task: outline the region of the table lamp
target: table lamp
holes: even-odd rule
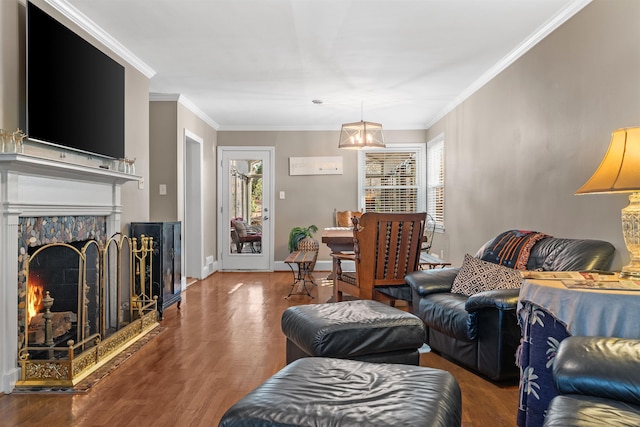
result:
[[[620,276],[624,278],[640,279],[640,127],[618,129],[613,132],[609,147],[599,167],[588,181],[576,191],[576,195],[592,193],[631,193],[629,197],[630,202],[628,206],[622,209],[622,227],[624,239],[631,258],[630,263],[622,268]]]

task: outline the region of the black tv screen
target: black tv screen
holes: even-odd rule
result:
[[[113,158],[124,158],[124,123],[125,119],[124,96],[124,67],[33,4],[27,2],[27,118],[26,132],[29,139]]]

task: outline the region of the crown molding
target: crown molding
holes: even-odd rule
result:
[[[215,130],[219,130],[220,125],[212,119],[205,113],[200,109],[191,101],[183,95],[179,94],[171,93],[149,93],[149,102],[162,102],[164,101],[177,102],[181,104]]]
[[[149,95],[149,101],[154,102],[158,102],[169,101],[178,102],[181,96],[180,94],[174,93],[159,93],[151,92]]]
[[[589,4],[593,0],[575,0],[560,11],[539,28],[520,44],[462,92],[439,113],[426,123],[426,128],[428,129],[485,85],[551,33]]]
[[[46,3],[84,30],[135,68],[150,80],[156,73],[153,69],[136,56],[124,46],[66,0],[45,0]]]

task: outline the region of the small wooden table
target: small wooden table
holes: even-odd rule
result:
[[[337,252],[350,251],[354,251],[353,238],[353,227],[332,227],[328,228],[323,228],[321,241],[329,247],[333,253]]]
[[[288,298],[295,293],[294,292],[295,285],[299,284],[297,292],[294,294],[305,294],[310,297],[313,298],[307,285],[307,281],[314,285],[315,283],[311,274],[310,269],[315,257],[317,256],[317,252],[313,251],[293,251],[284,261],[291,269],[294,279],[289,294],[284,298]],[[298,265],[297,274],[293,267],[293,264]]]
[[[331,253],[346,252],[353,252],[354,248],[353,237],[353,227],[331,227],[329,228],[323,228],[321,241],[327,245],[331,251]],[[327,276],[327,280],[333,280],[333,271]]]

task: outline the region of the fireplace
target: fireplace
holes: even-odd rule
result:
[[[10,393],[16,385],[31,384],[29,378],[37,378],[41,384],[49,383],[49,379],[38,375],[51,371],[76,371],[62,381],[65,385],[77,383],[92,367],[106,362],[112,349],[128,342],[142,330],[157,325],[155,315],[133,314],[143,303],[131,303],[131,286],[140,286],[142,277],[135,278],[134,260],[140,256],[130,238],[121,235],[121,186],[140,177],[100,167],[99,161],[94,165],[80,165],[18,153],[0,153],[0,313],[0,391]],[[28,282],[34,283],[42,278],[49,279],[56,274],[37,272],[51,261],[35,260],[57,249],[72,255],[52,255],[53,259],[69,256],[70,267],[49,266],[67,278],[59,283],[42,284],[41,297],[45,299],[47,290],[53,302],[49,311],[55,314],[56,331],[51,334],[47,345],[46,322],[42,319],[45,330],[39,332],[32,326],[25,308],[30,298],[26,291]],[[59,360],[74,359],[65,365],[52,365],[50,354]],[[47,311],[41,301],[35,316],[44,318]],[[153,303],[143,287],[139,293]],[[137,331],[130,330],[136,322]],[[33,350],[45,346],[41,351]]]
[[[151,268],[152,238],[132,239],[118,233],[105,241],[97,239],[79,240],[78,224],[90,224],[97,228],[89,234],[104,237],[104,217],[61,217],[21,218],[18,236],[19,245],[27,245],[19,248],[23,274],[19,274],[18,323],[18,357],[22,373],[16,385],[30,387],[73,386],[157,325],[157,299],[144,272]],[[56,228],[64,230],[71,240],[63,242],[57,241],[33,246],[43,239],[43,230],[55,232]]]
[[[72,338],[76,343],[82,341],[85,337],[99,332],[98,327],[101,307],[100,282],[100,247],[106,243],[106,216],[65,216],[61,217],[19,217],[18,238],[19,271],[24,273],[18,275],[18,345],[19,349],[29,346],[60,345]],[[49,337],[45,337],[44,300],[48,293],[53,330]],[[31,352],[32,358],[38,353]]]
[[[24,302],[19,302],[19,308],[24,306],[25,328],[18,336],[25,340],[19,343],[19,347],[40,346],[44,349],[49,346],[60,346],[72,338],[76,342],[82,341],[84,337],[98,332],[99,321],[101,308],[99,268],[99,248],[95,241],[86,240],[68,243],[57,243],[29,248],[28,255],[28,271],[26,275],[26,289]],[[30,358],[35,358],[39,356],[32,351]],[[43,351],[40,355],[47,353]]]

